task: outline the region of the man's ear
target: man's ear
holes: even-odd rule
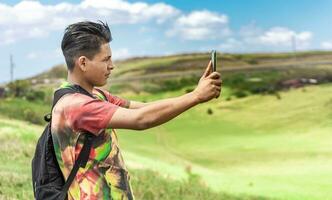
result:
[[[80,56],[77,60],[77,65],[83,73],[84,72],[88,69],[86,68],[87,64],[86,66],[87,58],[84,56]]]

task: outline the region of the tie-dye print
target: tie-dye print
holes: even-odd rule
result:
[[[99,99],[103,96],[94,91],[96,99],[90,97],[79,93],[69,94],[60,99],[53,110],[52,115],[52,136],[57,159],[63,174],[66,180],[82,147],[84,139],[83,131],[88,131],[98,136],[94,141],[93,146],[90,153],[89,160],[85,168],[80,168],[68,192],[68,196],[69,200],[87,200],[112,199],[116,200],[121,199],[127,200],[134,199],[131,188],[129,175],[124,163],[119,146],[116,132],[112,129],[106,129],[108,123],[114,113],[119,106],[126,107],[128,102],[105,91],[107,97],[107,101]]]

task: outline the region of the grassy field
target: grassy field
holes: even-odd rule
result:
[[[330,190],[332,174],[331,144],[332,134],[332,98],[330,94],[332,90],[332,85],[313,86],[281,93],[281,99],[271,96],[263,96],[259,95],[227,102],[218,100],[197,107],[165,125],[143,132],[138,132],[123,130],[118,130],[123,148],[129,165],[133,167],[149,168],[171,174],[176,177],[185,177],[185,167],[190,167],[194,173],[198,173],[211,188],[220,191],[225,191],[235,194],[241,193],[259,195],[281,199],[332,199],[332,194]],[[213,111],[212,115],[206,114],[209,107]]]
[[[6,117],[0,115],[0,161],[3,165],[0,165],[0,200],[33,199],[31,179],[31,168],[30,164],[34,151],[36,142],[43,128],[42,126],[32,124],[27,122]],[[136,199],[152,200],[157,199],[169,200],[180,199],[184,200],[197,199],[244,200],[256,200],[269,199],[258,195],[234,194],[214,191],[204,183],[198,175],[193,173],[188,169],[182,179],[177,181],[174,176],[166,176],[166,173],[132,167],[131,170],[132,183],[134,190]],[[17,101],[9,101],[11,102],[17,103]],[[5,105],[9,105],[7,101]]]
[[[332,84],[326,84],[285,91],[280,93],[280,98],[270,95],[255,95],[244,98],[227,101],[223,98],[198,106],[178,117],[174,120],[162,126],[144,131],[118,130],[119,138],[126,162],[134,176],[134,186],[138,199],[262,199],[266,198],[304,200],[332,199],[331,185],[332,173],[332,148],[331,144],[332,136],[332,105]],[[30,162],[38,135],[43,127],[8,118],[17,116],[8,114],[8,108],[22,106],[31,107],[30,103],[13,99],[14,100],[0,101],[1,114],[7,115],[0,118],[0,163],[0,199],[32,199],[30,172]],[[185,89],[176,91],[153,95],[126,96],[131,99],[150,101],[157,99],[180,95]],[[188,180],[196,176],[201,177],[194,184]],[[40,106],[41,112],[47,110],[47,106]],[[145,170],[151,170],[158,173],[150,176],[151,172]],[[34,108],[38,110],[38,103],[34,103]],[[208,114],[208,109],[212,110],[212,114]],[[193,196],[193,191],[200,191]],[[225,88],[226,97],[229,91]],[[166,196],[171,193],[177,196]]]

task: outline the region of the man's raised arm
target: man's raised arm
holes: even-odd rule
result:
[[[155,102],[151,104],[147,104],[146,106],[135,109],[128,109],[119,107],[111,119],[109,123],[109,128],[122,128],[127,129],[142,130],[154,127],[162,124],[174,118],[185,111],[194,106],[201,103],[211,100],[211,99],[219,97],[221,89],[221,85],[220,74],[216,72],[211,73],[211,61],[206,69],[197,86],[194,91],[186,94],[179,97],[171,98]]]

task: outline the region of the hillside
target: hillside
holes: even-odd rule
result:
[[[204,70],[210,57],[209,53],[196,54],[187,54],[158,57],[149,57],[133,58],[126,60],[115,62],[116,68],[112,71],[112,75],[106,88],[110,89],[116,93],[120,93],[133,92],[137,94],[140,92],[147,92],[152,93],[162,91],[176,90],[182,87],[195,85]],[[272,81],[270,77],[274,77],[274,85],[282,81],[301,78],[312,78],[317,79],[321,82],[328,82],[332,80],[331,76],[332,52],[300,52],[295,55],[291,53],[257,54],[218,54],[218,69],[223,75],[224,85],[228,85],[234,87],[234,82],[238,81],[237,79],[245,79],[240,81],[253,80],[251,79],[259,80],[263,79],[261,84],[265,84]],[[44,85],[52,87],[57,87],[66,77],[67,73],[64,65],[58,65],[47,71],[28,79],[38,86]],[[268,76],[268,80],[264,80],[266,76]]]

